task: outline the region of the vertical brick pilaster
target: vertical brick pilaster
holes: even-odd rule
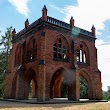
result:
[[[76,74],[76,71],[74,70],[73,69],[72,73],[69,73],[71,77],[70,78],[68,88],[68,100],[79,100],[79,80],[77,79],[79,79]]]
[[[12,86],[11,87],[12,83],[11,85],[12,78],[11,74],[7,74],[5,78],[4,85],[4,97],[5,99],[12,98],[11,95],[11,94],[12,90],[11,92]]]
[[[24,71],[20,70],[18,70],[17,73],[17,79],[16,92],[16,99],[25,99],[25,94],[24,96],[25,88],[25,82],[24,75]]]
[[[37,101],[45,101],[45,66],[43,65],[39,65],[39,69],[38,78],[38,87],[37,90],[38,88],[37,93]]]
[[[45,47],[46,43],[45,40],[45,36],[41,36],[41,37],[40,41],[41,39],[40,44],[40,54],[39,67],[38,75],[38,79],[37,82],[38,80],[38,84],[37,97],[37,101],[45,101],[45,71],[46,73],[45,67],[46,69],[45,62]]]

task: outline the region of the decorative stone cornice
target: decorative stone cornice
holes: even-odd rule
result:
[[[48,16],[47,19],[47,21],[42,21],[42,18],[40,18],[31,24],[29,26],[26,30],[24,29],[17,33],[16,36],[13,37],[12,43],[15,43],[23,39],[28,37],[28,36],[32,35],[38,31],[44,28],[49,28],[47,29],[53,30],[64,34],[68,34],[67,35],[79,38],[90,41],[91,42],[95,42],[95,38],[96,39],[93,34],[93,33],[77,27],[75,25],[73,29],[71,29],[71,25],[69,24],[56,19]]]

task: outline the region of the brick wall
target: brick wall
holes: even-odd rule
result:
[[[54,97],[53,92],[57,95],[56,96],[60,97],[60,87],[55,86],[55,80],[58,84],[58,86],[61,85],[62,79],[65,78],[68,82],[68,93],[69,91],[68,98],[70,100],[79,100],[80,96],[79,95],[80,91],[79,90],[80,86],[79,83],[79,79],[80,75],[84,77],[87,80],[89,88],[89,99],[101,99],[102,97],[102,91],[101,86],[102,88],[101,81],[101,74],[97,66],[97,51],[95,45],[95,43],[87,39],[80,38],[66,33],[63,33],[53,29],[47,29],[49,28],[45,25],[49,25],[44,22],[42,22],[42,28],[38,31],[33,34],[14,43],[13,44],[11,52],[10,62],[9,69],[11,73],[10,74],[6,76],[4,86],[5,86],[4,91],[4,98],[6,98],[27,99],[29,94],[29,85],[31,80],[33,80],[34,84],[33,85],[33,91],[34,97],[36,97],[38,101],[41,101],[50,100],[50,98]],[[60,37],[64,40],[65,45],[69,46],[68,47],[69,60],[65,62],[66,61],[56,61],[53,57],[53,46],[55,42],[56,38],[57,38]],[[88,48],[89,52],[89,64],[79,63],[77,63],[76,58],[76,52],[77,48],[81,42],[84,42]],[[15,66],[15,53],[18,45],[20,44],[22,45],[25,41],[26,43],[26,49],[24,50],[26,53],[24,58],[25,58],[25,62],[22,66],[22,62],[21,60],[21,65],[17,66]],[[28,62],[26,62],[26,59],[27,51],[29,47],[29,42],[32,37],[36,40],[37,44],[37,55],[34,61]],[[64,31],[69,31],[60,27],[50,24],[54,27]],[[58,81],[58,77],[62,77],[60,78],[59,79],[59,84]],[[13,78],[16,76],[16,79]],[[72,44],[74,41],[74,45]],[[21,52],[21,56],[22,58],[22,54]],[[15,85],[12,84],[15,83]],[[85,36],[88,37],[90,36]]]

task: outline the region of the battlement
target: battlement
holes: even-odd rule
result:
[[[66,29],[70,29],[69,30],[71,29],[71,25],[62,21],[56,19],[48,16],[47,18],[47,22],[48,22],[55,25],[62,27]]]

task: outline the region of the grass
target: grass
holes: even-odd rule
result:
[[[109,102],[105,102],[91,103],[78,103],[62,104],[29,104],[17,102],[10,102],[4,101],[0,101],[0,110],[110,110],[110,100]]]

